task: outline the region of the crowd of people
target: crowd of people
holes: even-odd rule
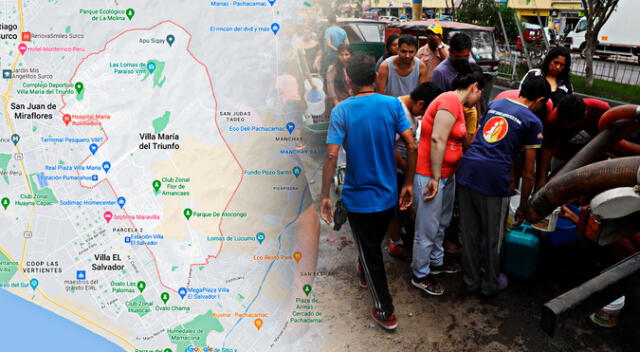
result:
[[[523,221],[523,210],[534,190],[542,187],[559,168],[597,134],[597,121],[611,106],[597,99],[584,99],[574,94],[569,75],[571,55],[566,48],[551,49],[540,68],[530,71],[523,79],[518,89],[501,92],[483,112],[480,102],[490,77],[473,61],[471,39],[464,33],[454,34],[445,45],[441,26],[432,24],[426,45],[420,47],[414,35],[390,35],[386,42],[386,53],[376,61],[371,55],[352,51],[345,33],[331,20],[324,37],[328,53],[327,88],[333,104],[327,137],[320,206],[321,217],[329,224],[334,220],[334,206],[329,194],[340,150],[346,151],[346,172],[341,198],[358,251],[356,270],[360,286],[368,288],[373,301],[371,316],[383,329],[394,330],[398,323],[384,268],[383,247],[391,255],[411,262],[412,285],[432,296],[446,293],[436,275],[463,271],[463,281],[468,292],[491,297],[508,286],[508,278],[501,272],[500,255],[507,225],[509,200],[519,189],[520,205],[512,219],[516,225]],[[445,235],[455,211],[458,218],[457,242],[461,245],[461,265],[445,261]]]

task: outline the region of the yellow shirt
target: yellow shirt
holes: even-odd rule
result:
[[[475,107],[469,108],[464,106],[464,110],[466,125],[467,134],[473,134],[477,131],[478,125],[478,113],[476,108]]]

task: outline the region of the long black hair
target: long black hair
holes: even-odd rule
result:
[[[546,77],[549,73],[549,66],[553,59],[554,59],[562,55],[565,59],[565,66],[562,72],[557,77],[558,81],[569,80],[569,76],[571,67],[571,54],[569,49],[565,47],[560,46],[551,49],[544,59],[542,65],[541,70],[542,74]]]
[[[341,61],[338,59],[335,64],[336,74],[335,80],[338,81],[344,81],[345,79],[344,72],[346,69],[346,65],[343,65]],[[351,46],[343,43],[343,44],[339,45],[337,49],[338,56],[341,52],[345,51],[347,51],[352,55],[353,55],[353,51]]]
[[[388,58],[392,56],[390,49],[394,41],[398,39],[401,36],[397,34],[391,34],[387,39],[385,45],[385,54],[383,55],[384,59],[383,60]]]

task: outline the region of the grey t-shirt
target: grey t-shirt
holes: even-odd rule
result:
[[[396,97],[410,94],[419,84],[420,74],[419,70],[421,61],[417,58],[414,57],[414,65],[413,70],[408,76],[401,76],[395,71],[393,61],[398,56],[392,56],[385,60],[387,63],[389,71],[385,90],[385,94]]]
[[[404,103],[398,98],[402,105],[406,118],[410,122],[412,131],[415,138],[419,122],[411,113]],[[407,150],[405,141],[399,136],[401,135],[396,135],[396,147],[398,151],[402,158],[407,159]],[[398,169],[399,173],[402,171]]]

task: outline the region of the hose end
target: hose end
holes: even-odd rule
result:
[[[528,222],[533,224],[538,222],[551,213],[557,208],[547,200],[543,195],[545,192],[542,190],[538,192],[528,201],[527,206],[525,210],[525,218]]]

